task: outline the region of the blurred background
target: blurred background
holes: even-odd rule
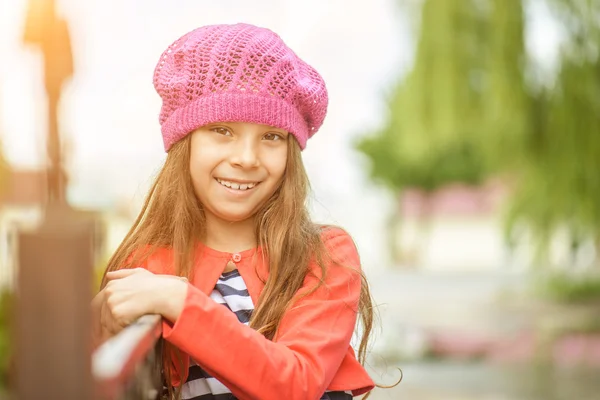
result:
[[[99,272],[133,222],[152,179],[165,159],[158,121],[160,102],[152,86],[152,73],[162,51],[180,35],[204,24],[247,22],[273,29],[326,79],[330,96],[328,115],[320,132],[309,143],[303,157],[312,183],[311,210],[316,221],[341,225],[355,238],[381,319],[368,361],[373,378],[384,386],[395,382],[403,369],[403,382],[391,389],[375,389],[371,399],[597,399],[600,392],[600,79],[600,0],[278,0],[164,1],[3,0],[0,5],[0,382],[6,383],[11,344],[8,333],[8,312],[17,272],[15,245],[16,233],[39,223],[47,197],[52,195],[45,171],[59,160],[65,170],[62,187],[68,203],[96,219],[96,262]]]

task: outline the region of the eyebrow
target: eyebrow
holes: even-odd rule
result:
[[[214,123],[209,123],[205,125],[205,128],[209,128],[218,127],[222,126],[230,129],[234,129],[239,128],[234,125],[238,124],[242,124],[244,122],[212,122]],[[266,128],[261,130],[264,133],[272,132],[276,133],[285,134],[286,136],[290,135],[290,132],[282,128],[279,128],[270,126]]]

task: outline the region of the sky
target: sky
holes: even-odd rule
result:
[[[208,24],[246,22],[272,29],[302,58],[318,70],[327,82],[330,101],[327,117],[322,128],[309,142],[303,156],[312,186],[311,210],[316,221],[341,225],[353,235],[365,262],[375,268],[388,262],[385,247],[385,223],[395,200],[388,192],[370,182],[366,174],[366,161],[353,148],[353,142],[360,136],[375,130],[386,121],[385,96],[389,87],[410,67],[414,52],[413,23],[399,5],[411,5],[419,0],[221,0],[217,1],[189,0],[57,0],[58,11],[68,21],[71,31],[75,73],[65,87],[60,107],[61,133],[68,142],[67,163],[71,179],[68,196],[72,204],[89,208],[101,208],[127,202],[138,206],[165,157],[158,122],[160,100],[152,85],[152,73],[162,51],[177,38],[196,27]],[[46,120],[41,57],[37,49],[24,46],[21,41],[27,0],[0,1],[0,135],[6,158],[15,168],[36,168],[42,166]],[[531,18],[527,39],[528,48],[541,65],[552,65],[560,32],[550,21],[542,0],[532,0],[527,8]]]

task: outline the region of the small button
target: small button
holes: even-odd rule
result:
[[[237,263],[238,262],[240,262],[242,258],[240,254],[239,253],[235,253],[234,255],[233,253],[232,260]]]

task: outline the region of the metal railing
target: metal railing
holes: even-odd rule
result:
[[[146,315],[105,342],[96,349],[92,356],[92,375],[94,379],[95,391],[98,400],[153,400],[159,398],[162,387],[161,371],[162,363],[161,317],[157,315]]]

